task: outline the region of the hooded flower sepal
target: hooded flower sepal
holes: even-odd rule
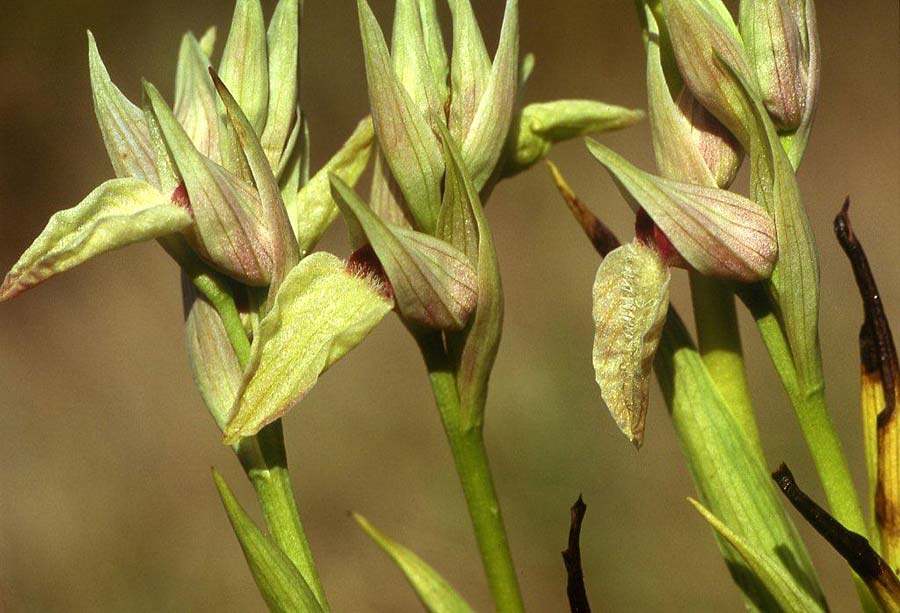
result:
[[[681,86],[677,95],[673,97],[671,81],[680,81],[680,76],[675,68],[669,68],[675,75],[667,75],[665,58],[671,58],[673,53],[667,39],[662,34],[653,12],[645,7],[647,60],[647,81],[650,121],[657,166],[664,178],[711,187],[727,188],[734,179],[744,157],[744,151],[733,135],[710,113],[701,104],[686,86]]]
[[[407,323],[442,330],[460,330],[465,326],[476,305],[477,297],[476,273],[466,254],[442,240],[420,232],[392,225],[380,219],[347,184],[335,175],[331,175],[332,193],[347,223],[353,245],[357,249],[370,243],[391,283],[399,314]]]
[[[743,83],[751,85],[754,97],[758,97],[756,80],[736,25],[722,0],[707,0],[700,2],[693,0],[662,0],[665,23],[671,42],[673,52],[685,84],[704,107],[726,126],[747,151],[758,136],[752,105],[744,95]]]
[[[663,233],[688,264],[702,274],[722,279],[748,283],[769,278],[777,260],[777,243],[774,223],[764,209],[755,203],[732,192],[659,178],[638,169],[603,145],[588,139],[588,148],[610,173],[625,197],[635,211],[643,209]]]
[[[818,96],[819,80],[819,48],[814,0],[744,0],[740,6],[739,23],[741,35],[759,83],[761,96],[766,108],[780,132],[788,134],[788,150],[796,149],[795,155],[798,162],[806,143]]]
[[[217,80],[220,95],[228,112],[229,128],[236,138],[246,160],[253,182],[249,183],[200,153],[159,93],[151,84],[145,83],[145,94],[165,147],[161,149],[171,155],[171,165],[182,182],[176,192],[193,213],[195,223],[187,234],[188,241],[198,254],[215,268],[246,285],[266,286],[282,278],[299,258],[295,240],[273,172],[265,156],[260,142],[244,114],[221,82]]]

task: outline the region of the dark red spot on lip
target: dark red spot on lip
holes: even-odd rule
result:
[[[392,285],[377,255],[369,243],[354,251],[347,260],[346,268],[348,272],[360,276],[365,276],[375,279],[380,287],[382,295],[389,300],[393,300],[393,290]]]
[[[176,205],[186,210],[193,215],[190,199],[185,183],[182,180],[171,195],[171,202]]]
[[[655,247],[661,258],[668,266],[672,266],[684,268],[690,267],[662,230],[657,226],[644,209],[639,209],[637,213],[635,225],[635,232],[637,239],[646,245]]]

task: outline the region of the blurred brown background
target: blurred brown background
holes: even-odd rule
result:
[[[211,482],[209,466],[218,466],[248,506],[253,494],[193,388],[184,353],[178,271],[157,246],[148,244],[98,259],[0,308],[0,611],[238,611],[263,609]],[[598,262],[540,167],[497,190],[489,210],[503,267],[507,299],[505,335],[492,389],[486,433],[525,598],[533,611],[565,611],[565,577],[559,553],[566,541],[569,505],[581,491],[589,505],[583,541],[589,592],[598,611],[725,611],[742,609],[707,527],[684,500],[694,492],[656,389],[644,448],[638,454],[619,433],[601,403],[591,370],[590,288]],[[415,347],[392,317],[364,345],[335,367],[286,423],[290,457],[305,524],[335,611],[413,611],[419,608],[401,575],[349,519],[346,511],[357,510],[436,566],[480,610],[491,609],[464,506]],[[0,24],[0,267],[7,270],[55,211],[72,205],[112,173],[94,121],[87,72],[85,29],[92,28],[115,81],[135,99],[144,75],[170,96],[180,33],[216,23],[223,41],[232,9],[228,1],[36,1],[4,4]],[[822,255],[824,344],[830,403],[860,484],[863,476],[858,407],[856,334],[862,315],[849,270],[830,234],[830,222],[846,193],[854,196],[854,223],[869,249],[890,315],[900,320],[898,135],[898,4],[882,0],[819,1],[825,75],[818,121],[800,179]],[[539,58],[527,98],[586,97],[644,107],[643,49],[631,0],[522,1],[522,47]],[[314,168],[323,163],[367,109],[354,2],[308,0],[303,45],[303,101],[312,125]],[[823,498],[793,417],[752,327],[744,328],[751,377],[770,465],[786,459],[814,496]],[[629,233],[630,213],[607,177],[577,142],[560,147],[552,154],[578,191],[623,237]],[[855,610],[852,588],[841,560],[803,529],[835,612]],[[653,166],[648,130],[646,125],[602,138],[644,168]],[[492,49],[500,26],[501,1],[474,0]],[[323,246],[347,254],[342,228],[335,227]],[[687,312],[686,277],[677,274],[675,304]],[[383,24],[389,24],[391,1],[373,3]]]

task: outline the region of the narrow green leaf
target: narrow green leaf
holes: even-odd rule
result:
[[[267,34],[269,82],[268,86],[269,92],[267,118],[260,139],[264,150],[272,168],[278,168],[289,136],[295,123],[298,100],[299,26],[299,11],[298,0],[280,0],[272,17]]]
[[[248,119],[228,89],[215,73],[211,71],[215,85],[224,104],[232,127],[236,134],[249,166],[258,191],[271,246],[273,265],[269,295],[274,296],[285,277],[300,259],[299,253],[288,215],[282,200],[279,186],[266,156],[262,145]]]
[[[359,16],[364,48],[370,102],[375,128],[381,148],[419,229],[429,233],[433,232],[441,202],[440,184],[444,171],[439,145],[426,119],[398,79],[395,73],[381,29],[366,0],[358,0]]]
[[[517,98],[518,71],[519,59],[518,0],[507,0],[500,40],[489,79],[461,148],[463,157],[474,184],[479,190],[486,185],[500,159],[510,127]]]
[[[181,232],[191,225],[191,217],[188,211],[177,205],[151,185],[138,179],[114,179],[99,186],[75,207],[59,212],[52,216],[46,227],[6,276],[0,288],[0,301],[11,298],[57,274],[64,272],[96,256],[131,244]]]
[[[273,269],[271,240],[259,194],[252,187],[197,151],[190,139],[154,86],[145,82],[145,91],[168,147],[183,179],[195,221],[194,231],[187,236],[193,247],[216,268],[249,285],[264,286],[270,283]]]
[[[377,279],[348,272],[344,262],[330,254],[319,252],[306,257],[291,270],[281,287],[268,314],[261,320],[259,334],[254,338],[249,363],[225,433],[225,442],[231,444],[243,437],[251,436],[298,404],[326,369],[361,342],[392,307]]]
[[[398,308],[404,318],[423,326],[445,330],[458,330],[463,328],[477,303],[477,283],[476,274],[465,255],[445,242],[425,234],[389,225],[379,219],[354,191],[336,176],[332,174],[331,181],[333,195],[348,222],[352,237],[359,247],[363,233],[377,255],[392,285]]]
[[[812,598],[787,570],[732,530],[699,502],[690,498],[688,500],[718,534],[730,544],[741,556],[751,570],[769,590],[782,609],[793,613],[814,612],[823,612],[827,610],[821,603]]]
[[[477,305],[467,329],[457,335],[448,335],[448,343],[460,354],[457,378],[462,413],[469,425],[476,426],[482,422],[490,376],[499,347],[502,330],[504,297],[497,256],[492,236],[477,189],[466,171],[462,157],[446,127],[442,125],[441,130],[447,173],[445,184],[445,198],[438,224],[438,236],[463,252],[475,267],[477,276]]]
[[[701,274],[745,282],[769,278],[778,255],[774,223],[764,209],[752,201],[728,191],[659,178],[639,170],[606,147],[588,138],[588,148],[610,173],[634,208],[642,207],[670,240],[681,255]]]
[[[453,23],[453,44],[451,60],[451,100],[449,120],[450,132],[457,143],[464,143],[488,84],[492,71],[490,59],[471,5],[470,0],[449,0]]]
[[[764,459],[755,451],[723,400],[680,318],[671,308],[653,366],[670,412],[671,419],[701,499],[710,511],[762,552],[768,552],[773,562],[782,566],[811,597],[825,607],[825,601],[808,554],[794,526],[787,517],[771,485]],[[745,563],[737,552],[723,540],[718,540],[735,582],[745,591],[747,608],[757,611],[780,610],[769,590],[755,574],[746,571]]]
[[[223,81],[233,93],[241,108],[247,116],[256,133],[261,135],[266,122],[268,109],[269,83],[266,30],[260,0],[237,0],[229,34],[218,71]]]
[[[112,82],[99,54],[95,40],[91,32],[88,31],[90,76],[95,112],[107,151],[117,177],[122,178],[133,177],[153,184],[157,184],[156,162],[147,127],[141,110],[131,103]]]
[[[322,609],[306,581],[280,549],[265,535],[258,528],[244,510],[218,471],[213,468],[213,476],[220,496],[257,586],[270,611],[281,613],[321,613]]]
[[[640,447],[643,441],[647,408],[649,403],[649,387],[652,361],[658,345],[668,309],[670,272],[654,249],[636,241],[613,250],[602,262],[593,287],[593,315],[595,326],[593,361],[597,381],[604,401],[620,429],[636,447]]]
[[[188,33],[183,36],[179,53],[178,66],[176,77],[176,86],[174,114],[199,152],[221,164],[219,127],[220,120],[216,105],[216,94],[208,72],[210,64],[209,59],[192,33]]]
[[[431,613],[473,613],[473,609],[454,590],[451,585],[430,566],[410,550],[390,539],[376,529],[361,515],[354,513],[353,518],[362,529],[397,565],[406,577],[410,585],[415,591],[425,609]]]
[[[508,145],[510,151],[504,163],[504,176],[509,177],[527,169],[546,157],[553,145],[577,137],[627,128],[639,122],[644,116],[644,112],[588,100],[558,100],[550,102],[530,104],[521,111],[514,126],[510,131]]]
[[[373,148],[374,130],[371,118],[367,117],[361,121],[339,151],[307,182],[301,188],[294,207],[288,208],[288,213],[297,236],[301,253],[309,253],[339,213],[332,195],[328,176],[333,173],[350,185],[355,185],[366,168]]]

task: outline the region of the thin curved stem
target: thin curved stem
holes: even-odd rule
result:
[[[736,311],[734,294],[728,284],[691,272],[690,279],[693,308],[697,332],[698,348],[705,365],[728,408],[750,444],[764,464],[764,455],[754,410],[750,396]]]
[[[329,610],[325,594],[300,517],[288,471],[285,445],[281,420],[277,420],[260,431],[257,435],[245,438],[235,447],[235,453],[254,488],[269,531],[274,541],[292,562],[307,582],[324,612]],[[242,368],[247,366],[251,346],[232,295],[221,278],[213,273],[201,273],[193,277],[194,284],[210,301],[219,314]]]
[[[524,606],[502,516],[491,473],[481,427],[464,427],[461,418],[460,403],[456,377],[440,335],[417,336],[428,370],[433,393],[462,487],[491,593],[497,613],[523,613]]]

